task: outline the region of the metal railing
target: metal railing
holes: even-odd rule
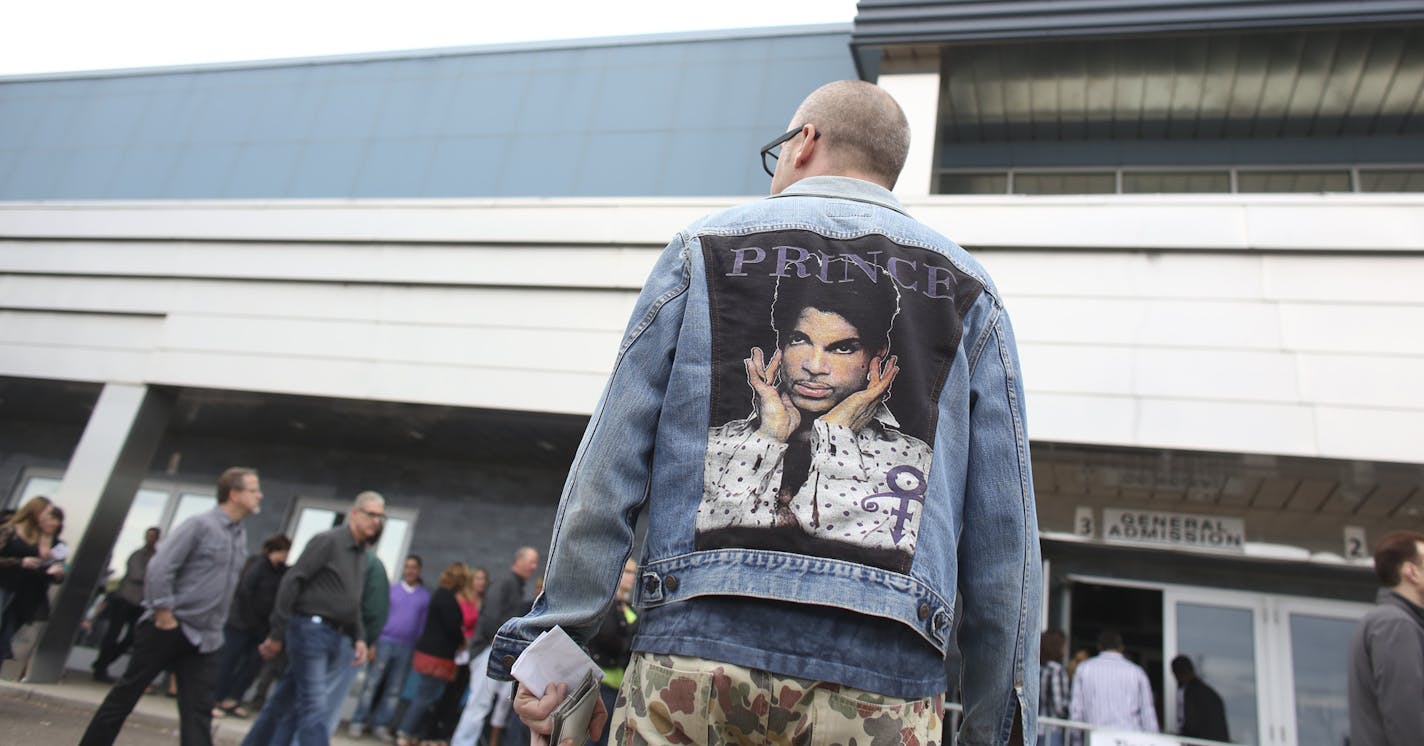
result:
[[[1105,735],[1109,733],[1127,735],[1120,729],[1110,729],[1078,721],[1038,716],[1040,738],[1038,742],[1047,746],[1091,746],[1092,734],[1096,732]],[[1125,746],[1134,746],[1138,743],[1147,744],[1179,744],[1183,746],[1223,746],[1226,742],[1162,733],[1140,733],[1141,739],[1124,738],[1119,742]],[[958,746],[957,738],[960,722],[963,716],[963,708],[959,703],[945,702],[946,725],[944,746]]]

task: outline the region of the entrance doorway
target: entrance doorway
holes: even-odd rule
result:
[[[1187,586],[1120,584],[1112,578],[1071,578],[1068,609],[1070,652],[1085,648],[1095,653],[1098,634],[1109,626],[1123,633],[1126,657],[1143,667],[1151,683],[1163,733],[1177,732],[1176,684],[1168,669],[1171,659],[1182,654],[1191,659],[1200,677],[1218,692],[1224,701],[1232,743],[1254,746],[1342,746],[1348,733],[1348,706],[1345,689],[1349,638],[1357,621],[1371,606],[1364,604]]]
[[[1144,669],[1152,686],[1155,709],[1160,723],[1163,715],[1163,591],[1156,589],[1075,581],[1071,588],[1070,603],[1069,652],[1070,656],[1083,649],[1094,655],[1098,652],[1098,637],[1104,629],[1113,629],[1122,634],[1125,643],[1124,656]]]

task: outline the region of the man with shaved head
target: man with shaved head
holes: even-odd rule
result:
[[[797,108],[787,131],[760,150],[771,197],[704,217],[680,232],[663,252],[642,290],[605,391],[571,468],[556,521],[544,593],[531,612],[500,627],[488,662],[491,677],[508,678],[515,659],[537,635],[557,624],[582,642],[595,632],[613,598],[641,514],[647,522],[636,587],[639,627],[612,718],[611,743],[805,742],[939,743],[942,727],[945,656],[956,626],[963,670],[961,743],[988,746],[1033,742],[1036,730],[1040,564],[1020,371],[1012,332],[1001,297],[981,265],[958,245],[911,217],[892,192],[910,150],[908,120],[890,95],[870,82],[840,80],[817,89]],[[560,685],[538,693],[520,686],[514,709],[535,734],[551,733],[551,713],[568,692]],[[590,731],[596,736],[609,714],[599,704]]]

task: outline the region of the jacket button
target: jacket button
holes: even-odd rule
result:
[[[646,593],[651,594],[657,591],[658,587],[658,580],[654,577],[650,576],[650,577],[645,578],[643,588]]]
[[[505,655],[501,660],[502,665],[506,669],[511,669],[515,662],[515,657],[511,655]]]
[[[669,592],[674,592],[678,589],[679,582],[676,576],[668,575],[664,580],[664,584]]]
[[[926,603],[921,603],[917,611],[918,618],[921,620],[926,620],[930,614],[930,606]]]

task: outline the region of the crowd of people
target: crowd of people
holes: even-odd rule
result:
[[[123,578],[92,606],[81,626],[98,641],[92,679],[113,685],[80,740],[84,746],[112,744],[138,700],[163,675],[178,701],[181,744],[211,744],[213,719],[253,718],[244,743],[253,746],[326,744],[340,727],[349,697],[357,702],[346,725],[349,736],[402,744],[527,745],[529,733],[512,713],[510,687],[486,676],[490,645],[501,624],[530,610],[540,554],[531,547],[519,548],[507,573],[496,574],[456,561],[443,569],[433,590],[425,585],[423,558],[411,553],[393,584],[375,550],[386,522],[385,500],[378,492],[360,492],[341,524],[311,537],[291,564],[292,539],[280,533],[266,537],[257,553],[249,556],[243,519],[260,511],[263,498],[257,471],[234,466],[217,479],[217,507],[179,523],[166,538],[156,526],[145,531],[143,545],[126,558]],[[0,649],[10,658],[10,640],[19,627],[44,614],[51,585],[63,579],[62,511],[46,497],[34,497],[0,523]],[[636,568],[630,564],[619,598],[591,649],[604,672],[605,699],[611,704],[627,661],[636,618],[629,601]],[[128,665],[116,681],[109,668],[127,653]]]
[[[145,531],[143,545],[128,556],[121,581],[92,608],[84,630],[102,620],[93,680],[116,684],[90,724],[82,744],[112,743],[135,701],[157,676],[166,672],[177,682],[183,744],[210,743],[211,719],[257,717],[244,744],[324,744],[337,731],[347,697],[357,698],[346,733],[404,746],[473,746],[483,738],[491,746],[527,745],[529,733],[512,713],[511,685],[486,676],[493,637],[504,623],[530,610],[531,595],[526,587],[539,567],[539,552],[527,546],[517,551],[508,570],[493,580],[487,570],[456,561],[443,569],[433,590],[425,586],[422,557],[409,555],[394,585],[374,550],[384,524],[384,500],[377,492],[360,493],[344,523],[312,538],[293,567],[287,566],[292,539],[281,533],[267,537],[256,555],[247,556],[241,518],[258,511],[262,497],[255,471],[233,468],[218,481],[219,507],[179,525],[165,543],[157,526]],[[1052,629],[1041,633],[1038,716],[1142,732],[1161,730],[1147,673],[1124,655],[1124,637],[1112,628],[1100,632],[1096,656],[1084,647],[1067,656],[1067,635]],[[1417,675],[1416,666],[1390,652],[1424,637],[1409,612],[1424,595],[1424,535],[1398,531],[1382,540],[1375,560],[1382,584],[1380,612],[1366,618],[1352,648],[1351,717],[1363,727],[1393,723],[1388,714],[1412,709],[1382,704],[1399,689],[1375,693],[1373,672],[1391,666]],[[50,586],[64,578],[63,512],[46,497],[33,497],[0,524],[0,649],[11,658],[10,640],[21,626],[45,614]],[[629,662],[638,613],[630,601],[639,566],[631,560],[624,565],[615,600],[587,645],[602,674],[600,693],[605,712],[612,712]],[[1177,684],[1175,734],[1229,742],[1226,706],[1188,656],[1178,655],[1169,665]],[[1082,732],[1040,720],[1038,746],[1072,746]],[[109,675],[109,666],[132,650],[128,668],[118,683]],[[598,746],[609,742],[606,721]]]
[[[1124,655],[1125,643],[1118,630],[1107,628],[1101,631],[1097,641],[1099,651],[1095,656],[1086,648],[1077,649],[1071,659],[1066,659],[1067,637],[1061,630],[1045,630],[1040,637],[1040,680],[1038,716],[1138,732],[1156,733],[1160,730],[1151,683],[1145,671]],[[1171,666],[1178,689],[1176,734],[1225,742],[1230,740],[1224,703],[1216,691],[1198,676],[1192,661],[1186,654],[1172,659]],[[1063,726],[1040,721],[1039,746],[1063,746],[1074,743],[1081,733]]]

